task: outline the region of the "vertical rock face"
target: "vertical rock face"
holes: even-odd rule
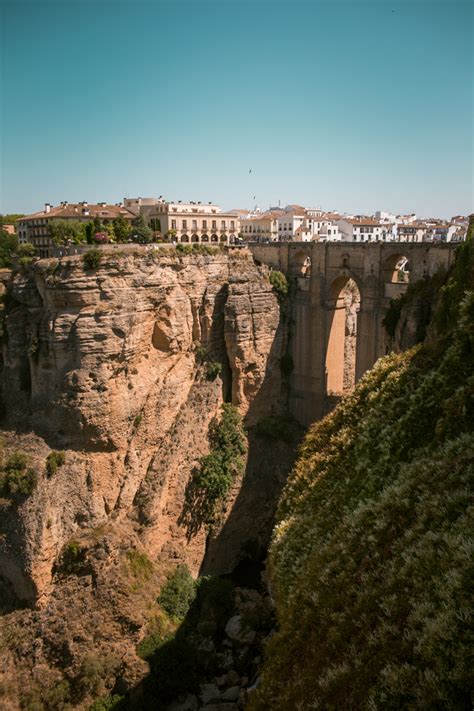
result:
[[[250,424],[281,405],[280,361],[285,339],[278,306],[264,268],[257,268],[247,252],[221,253],[212,256],[132,251],[121,254],[105,254],[98,270],[87,271],[79,257],[38,262],[27,274],[16,275],[10,285],[4,330],[2,368],[2,395],[7,430],[28,424],[31,432],[17,441],[30,455],[40,476],[35,492],[22,503],[9,507],[3,519],[0,543],[2,570],[19,597],[29,599],[50,593],[54,563],[63,545],[80,531],[108,524],[124,526],[138,536],[151,556],[187,561],[193,571],[198,572],[205,549],[205,533],[201,529],[191,535],[181,519],[187,484],[198,459],[208,450],[207,427],[225,399],[231,399]],[[56,476],[48,478],[44,472],[45,458],[51,449],[66,450],[66,464]],[[206,378],[208,363],[221,363],[221,375],[214,380]]]

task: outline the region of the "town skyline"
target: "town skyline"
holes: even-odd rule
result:
[[[331,209],[371,214],[378,209],[446,218],[472,209],[472,4],[463,0],[436,0],[361,2],[223,2],[121,2],[113,3],[76,0],[66,3],[3,0],[0,4],[2,15],[2,45],[1,212],[31,212],[45,201],[56,203],[66,199],[113,202],[117,195],[153,195],[164,190],[175,199],[213,200],[227,209],[292,202],[317,203]]]

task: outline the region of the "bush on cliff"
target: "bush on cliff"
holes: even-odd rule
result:
[[[289,288],[288,282],[285,276],[282,272],[278,271],[271,271],[269,277],[270,282],[276,294],[279,301],[283,301],[287,297]]]
[[[26,496],[31,494],[35,487],[37,482],[37,474],[33,469],[28,467],[28,456],[23,452],[17,451],[7,459],[0,473],[0,491],[12,495]]]
[[[96,249],[91,249],[84,253],[83,258],[84,268],[92,270],[97,269],[100,265],[102,257],[100,250]]]
[[[228,403],[224,403],[220,420],[214,419],[211,423],[209,429],[210,453],[201,458],[199,467],[193,478],[193,486],[196,499],[195,503],[203,523],[211,527],[219,518],[222,506],[226,499],[236,477],[243,472],[244,463],[243,456],[246,450],[246,440],[240,415],[236,407]]]
[[[177,566],[168,577],[166,582],[161,589],[158,601],[161,606],[171,618],[178,620],[184,618],[196,594],[196,584],[190,573],[188,566],[185,564]]]
[[[49,476],[53,476],[56,472],[58,468],[64,465],[65,461],[65,453],[62,451],[53,451],[46,457],[46,471]]]
[[[280,628],[268,645],[261,686],[250,699],[251,711],[316,708],[335,709],[470,709],[472,629],[469,625],[469,580],[472,576],[472,487],[474,476],[474,251],[472,239],[459,249],[451,277],[440,291],[429,342],[406,353],[382,358],[330,415],[310,428],[282,498],[270,551],[269,568]]]

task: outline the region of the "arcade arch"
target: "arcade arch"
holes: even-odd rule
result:
[[[382,275],[384,283],[405,283],[405,284],[409,283],[410,277],[410,265],[407,256],[401,253],[395,253],[385,259],[382,266]]]
[[[328,336],[325,365],[326,375],[326,391],[328,395],[339,395],[351,391],[355,385],[356,373],[357,333],[357,323],[361,297],[360,291],[355,280],[346,275],[342,275],[335,280],[330,287],[326,307],[328,326],[327,330]]]

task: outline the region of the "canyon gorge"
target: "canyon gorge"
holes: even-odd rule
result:
[[[354,382],[385,352],[404,350],[437,333],[430,323],[453,262],[452,249],[412,250],[412,288],[389,281],[400,253],[373,248],[349,250],[316,245],[311,252],[234,249],[154,249],[124,247],[102,251],[98,264],[92,269],[80,255],[40,261],[0,277],[3,285],[1,388],[3,493],[0,502],[0,699],[6,711],[116,708],[230,711],[239,708],[307,708],[304,694],[316,694],[310,683],[302,697],[293,689],[282,645],[290,647],[284,618],[287,590],[297,596],[306,589],[291,561],[304,569],[309,522],[317,517],[317,509],[303,510],[315,484],[308,473],[331,441],[311,431],[298,449],[306,425],[337,407],[322,424],[338,439],[366,414],[362,404],[400,364],[382,366],[365,376],[353,395]],[[218,422],[224,423],[229,411],[242,432],[242,459],[214,521],[205,520],[196,498],[195,477],[211,452]],[[184,629],[207,673],[204,692],[190,671],[182,699],[152,688],[164,659],[138,652],[158,636],[171,657],[182,642],[179,629]],[[176,570],[187,570],[212,591],[215,583],[228,603],[222,620],[199,591],[196,598],[201,617],[178,627],[164,612],[159,594]],[[269,671],[260,667],[265,645],[269,650]],[[289,613],[300,641],[299,622],[290,604]],[[287,698],[275,679],[287,678]],[[263,567],[271,540],[269,570]],[[299,460],[279,501],[298,454]],[[331,522],[338,517],[337,507],[329,513]],[[282,283],[272,279],[282,269]],[[353,475],[348,463],[343,476]],[[354,708],[364,708],[359,697]]]

